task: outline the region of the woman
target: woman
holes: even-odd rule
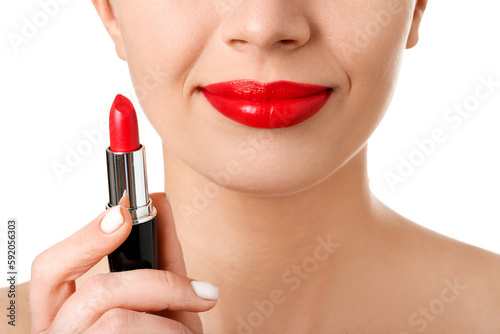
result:
[[[123,207],[102,213],[84,228],[39,255],[33,263],[30,287],[31,333],[351,333],[500,333],[500,256],[436,234],[398,215],[373,196],[369,189],[366,167],[366,142],[383,116],[392,96],[404,50],[415,46],[427,0],[334,1],[328,0],[256,0],[172,1],[92,0],[121,58],[127,62],[141,106],[163,141],[166,197],[162,194],[151,195],[158,211],[161,270],[142,270],[94,275],[107,270],[106,256],[125,240],[131,228],[131,217]],[[283,80],[326,87],[327,99],[321,110],[306,119],[279,118],[261,127],[224,114],[207,91],[210,84],[243,79],[266,83]],[[152,68],[157,82],[149,85]]]

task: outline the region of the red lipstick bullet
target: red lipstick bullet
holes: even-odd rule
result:
[[[110,135],[110,149],[114,152],[131,152],[140,149],[139,135],[137,118],[133,104],[128,99],[119,93],[115,99],[112,105],[109,119]]]

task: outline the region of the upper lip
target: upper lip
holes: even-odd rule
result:
[[[308,84],[298,83],[285,80],[266,83],[250,80],[236,80],[232,81],[229,81],[211,84],[201,88],[207,92],[216,95],[243,99],[253,101],[265,101],[286,100],[299,98],[303,98],[316,95],[331,89],[330,87]]]

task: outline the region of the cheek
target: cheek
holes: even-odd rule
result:
[[[330,42],[334,49],[333,51],[350,80],[351,84],[347,108],[366,113],[367,109],[373,113],[383,114],[391,99],[395,86],[409,30],[413,13],[411,1],[397,0],[377,0],[371,2],[368,9],[358,10],[350,6],[349,10],[357,11],[343,17],[351,18],[347,20],[343,19],[337,28],[338,34],[333,36]]]
[[[193,65],[202,53],[205,44],[208,38],[207,34],[212,30],[215,20],[205,13],[209,10],[198,5],[194,5],[190,0],[149,1],[121,0],[118,18],[123,36],[126,58],[134,88],[141,106],[149,120],[160,134],[164,133],[163,124],[177,124],[180,128],[186,120],[180,112],[168,112],[174,110],[182,110],[187,108],[185,96],[190,93],[184,90],[184,83],[191,70]],[[203,4],[210,4],[205,0]]]
[[[321,19],[321,30],[322,36],[328,44],[337,61],[341,64],[351,77],[364,73],[368,67],[377,70],[374,66],[389,62],[399,56],[404,49],[408,32],[411,25],[411,18],[413,14],[412,0],[375,0],[368,2],[355,0],[344,3],[333,1],[327,1],[328,7],[323,13],[316,13]]]
[[[367,6],[365,1],[352,1],[343,5],[335,1],[330,2],[329,14],[323,17],[323,31],[331,53],[349,78],[350,86],[344,112],[342,123],[359,131],[371,134],[382,117],[390,102],[395,86],[413,14],[413,1],[399,0],[373,0]]]

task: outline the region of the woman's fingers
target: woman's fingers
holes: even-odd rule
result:
[[[177,236],[175,223],[170,203],[167,199],[165,193],[159,193],[149,194],[158,213],[158,245],[165,245],[165,248],[159,248],[162,250],[159,254],[159,260],[160,268],[176,273],[182,276],[187,276],[185,263],[181,246]],[[190,329],[194,333],[198,333],[202,331],[202,324],[199,316],[195,313],[174,311],[166,309],[153,313],[163,317],[172,319],[184,324],[188,324]]]
[[[172,212],[171,206],[164,193],[155,193],[150,195],[153,203],[157,210],[158,232],[158,245],[164,245],[163,251],[159,255],[159,264],[161,269],[167,270],[187,277],[186,269],[181,246],[176,233],[174,218]]]
[[[32,312],[32,334],[47,333],[70,333],[97,332],[106,327],[116,332],[125,333],[123,327],[132,332],[155,332],[156,325],[163,330],[171,328],[171,332],[186,332],[187,327],[193,333],[202,333],[201,321],[196,312],[209,310],[215,305],[219,290],[209,283],[195,281],[193,284],[187,276],[181,246],[176,233],[174,220],[170,205],[164,193],[150,194],[158,213],[158,239],[160,247],[159,260],[160,270],[145,269],[114,273],[100,274],[90,277],[76,292],[74,280],[81,276],[125,241],[132,227],[129,211],[120,205],[100,215],[89,224],[71,236],[41,253],[33,262],[30,289],[30,305]],[[119,204],[125,206],[126,195]],[[154,321],[151,329],[146,320]]]
[[[132,226],[130,214],[124,207],[117,206],[101,214],[90,223],[72,235],[38,255],[32,265],[30,288],[30,303],[32,319],[32,333],[40,333],[49,328],[59,309],[75,290],[75,279],[79,277],[101,260],[105,256],[117,248],[129,235]]]
[[[174,311],[182,311],[197,312],[206,311],[215,306],[218,295],[218,289],[208,282],[192,281],[188,278],[168,271],[149,269],[142,269],[122,272],[98,274],[91,277],[75,292],[71,295],[60,309],[52,324],[49,332],[60,333],[81,333],[88,329],[109,310],[118,308],[142,312],[153,312],[168,309]]]
[[[147,334],[163,334],[167,333],[188,334],[194,333],[187,327],[181,323],[174,320],[151,314],[129,310],[116,308],[107,311],[90,328],[82,333],[87,334],[100,334],[104,333],[109,334],[117,333],[122,334],[130,334],[145,333],[147,328]]]

